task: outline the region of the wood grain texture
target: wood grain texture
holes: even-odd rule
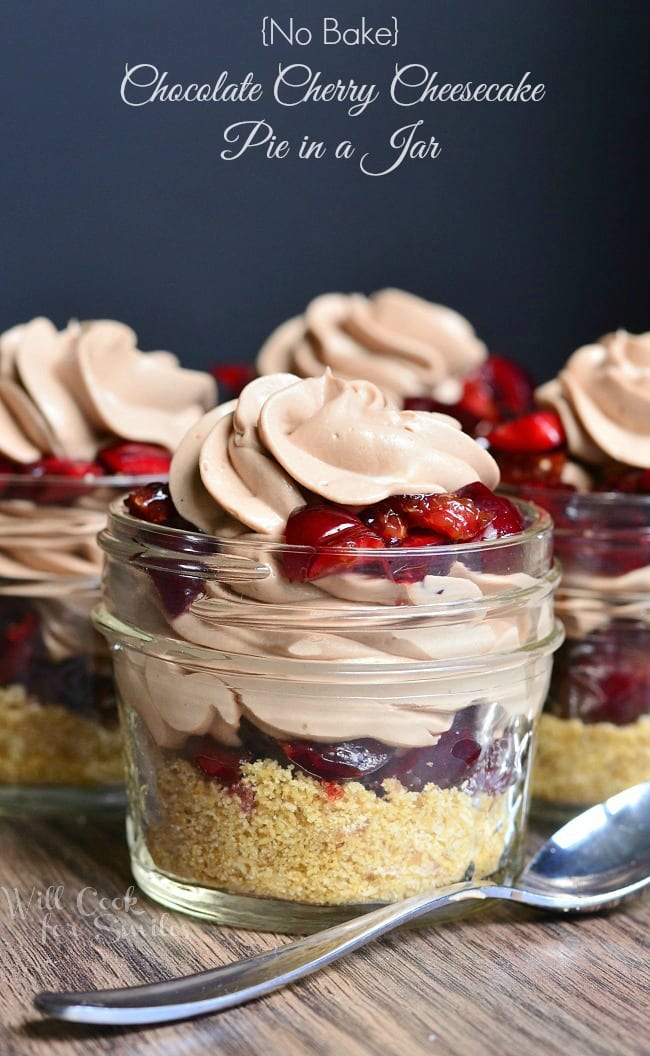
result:
[[[44,1021],[32,1008],[32,993],[44,989],[72,989],[143,982],[196,971],[283,943],[274,936],[214,927],[165,911],[140,895],[135,906],[102,912],[100,897],[123,899],[131,881],[121,824],[1,820],[0,825],[0,956],[3,982],[0,992],[0,1053],[4,1056],[142,1056],[150,1054],[185,1056],[218,1051],[221,1056],[523,1056],[646,1056],[650,1051],[648,1021],[650,900],[637,899],[609,915],[574,918],[552,917],[500,904],[462,920],[391,935],[318,974],[258,1002],[205,1019],[141,1031],[78,1027]],[[37,903],[38,892],[61,885],[51,910]]]

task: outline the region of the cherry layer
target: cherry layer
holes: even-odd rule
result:
[[[43,703],[62,706],[85,717],[94,718],[113,726],[117,720],[112,680],[108,675],[95,670],[90,656],[83,654],[73,656],[57,662],[51,659],[47,652],[37,611],[26,603],[3,599],[0,603],[0,686],[22,685],[27,693]]]
[[[110,444],[99,450],[94,461],[58,457],[49,455],[31,463],[19,463],[0,457],[0,474],[25,477],[25,485],[0,481],[0,496],[29,499],[44,505],[67,504],[90,491],[100,477],[120,475],[137,476],[151,476],[168,473],[171,457],[170,451],[162,447],[150,444],[118,441]],[[28,480],[43,482],[30,491]],[[88,481],[88,489],[79,486],[81,481]],[[70,480],[70,485],[66,485],[65,480]],[[51,482],[49,478],[60,478]]]
[[[579,640],[567,639],[555,657],[551,687],[546,706],[547,711],[563,719],[578,719],[587,724],[607,722],[617,725],[627,725],[650,713],[650,628],[641,621],[617,620]]]
[[[461,421],[464,430],[475,435],[483,435],[489,425],[525,414],[533,408],[534,387],[530,377],[524,368],[506,357],[492,355],[464,380],[462,393],[458,403],[447,404],[423,397],[408,397],[404,403],[405,409],[433,411],[449,414]]]
[[[340,798],[341,792],[331,793],[350,781],[357,781],[380,796],[387,794],[383,782],[389,779],[396,780],[408,791],[421,792],[428,784],[443,789],[461,787],[471,792],[498,794],[517,780],[521,764],[517,757],[514,737],[507,733],[497,738],[486,738],[482,725],[480,707],[470,707],[455,716],[452,727],[441,735],[436,745],[402,751],[369,738],[327,743],[304,740],[275,739],[264,733],[247,720],[243,720],[240,730],[242,746],[233,748],[218,744],[207,737],[191,739],[186,748],[187,757],[205,777],[231,790],[244,780],[242,765],[258,759],[272,759],[284,766],[288,765],[321,781],[330,800]]]
[[[429,574],[446,575],[453,560],[449,554],[435,555],[435,548],[442,545],[492,540],[522,532],[524,520],[517,507],[505,497],[497,496],[478,481],[453,492],[439,495],[409,495],[395,496],[356,512],[323,501],[295,509],[287,520],[285,542],[296,549],[281,556],[286,577],[297,582],[315,581],[325,576],[353,572],[401,582],[417,582]],[[125,503],[131,515],[154,526],[180,528],[198,541],[201,535],[176,512],[167,483],[155,482],[140,487],[129,494]],[[173,618],[183,613],[201,588],[201,579],[191,577],[192,568],[188,566],[185,576],[176,576],[181,561],[169,558],[169,573],[163,568],[152,572],[164,604]],[[382,555],[400,548],[407,551],[402,561],[386,560]],[[182,537],[178,544],[178,550],[196,552],[194,545],[185,545]],[[425,547],[429,551],[420,559],[412,552]],[[174,548],[175,541],[171,537],[164,545]]]
[[[411,549],[490,540],[521,532],[525,524],[519,509],[506,498],[495,494],[478,481],[453,492],[434,495],[397,495],[354,513],[346,508],[324,503],[304,506],[293,511],[287,522],[285,542],[293,546],[308,547],[313,551],[284,555],[283,562],[288,578],[304,582],[347,571],[374,571],[388,578],[421,579],[427,572],[427,562],[416,559],[411,563],[407,557],[402,570],[394,560],[381,562],[381,550]],[[358,550],[377,551],[376,557],[354,555]],[[438,566],[434,566],[430,571],[442,571]]]
[[[540,408],[528,414],[495,425],[485,433],[485,438],[500,468],[502,483],[530,487],[547,487],[557,491],[572,492],[577,488],[561,480],[569,459],[566,436],[560,417],[554,409]],[[616,463],[607,463],[600,466],[584,465],[591,483],[591,490],[601,492],[617,492],[629,494],[650,494],[650,469],[635,468]]]

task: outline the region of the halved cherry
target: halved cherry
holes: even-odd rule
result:
[[[491,354],[486,361],[465,380],[460,404],[466,412],[474,415],[478,420],[498,422],[511,417],[524,414],[532,408],[533,404],[534,387],[531,379],[525,369],[507,357]]]
[[[409,791],[420,792],[429,783],[443,789],[458,787],[468,780],[481,754],[481,747],[475,738],[475,731],[470,727],[458,726],[454,723],[454,728],[442,734],[435,746],[412,749],[400,757],[396,757],[393,761],[381,774],[378,779],[395,778]]]
[[[526,525],[522,514],[516,505],[504,496],[495,494],[481,482],[477,481],[463,487],[456,492],[457,496],[471,499],[476,506],[485,514],[490,514],[490,519],[474,538],[479,541],[486,541],[512,535],[519,534]]]
[[[394,754],[394,749],[375,740],[367,739],[334,743],[321,743],[310,741],[278,741],[280,746],[288,759],[298,767],[311,775],[326,781],[340,781],[360,779],[381,769],[387,764]]]
[[[548,452],[566,445],[566,435],[560,417],[554,409],[540,409],[528,415],[496,425],[487,436],[490,446],[497,451],[535,453]]]
[[[177,512],[170,494],[169,485],[165,482],[152,482],[134,489],[127,495],[126,504],[129,514],[147,523],[169,527],[184,527],[188,524]]]
[[[451,542],[463,542],[476,538],[494,518],[491,510],[479,508],[471,496],[456,492],[451,494],[399,496],[399,507],[413,528],[427,530],[437,535],[441,535]]]
[[[382,539],[356,516],[347,512],[342,508],[320,504],[301,507],[293,511],[288,519],[285,534],[285,542],[291,546],[311,547],[317,553],[299,552],[283,554],[283,564],[288,577],[302,582],[344,572],[360,565],[356,551],[369,549],[376,550],[385,548]]]
[[[111,475],[150,476],[167,473],[171,462],[171,453],[165,448],[159,445],[126,441],[121,441],[108,445],[100,450],[97,457],[106,472]]]
[[[188,610],[190,605],[204,589],[205,583],[205,573],[201,564],[193,563],[189,554],[187,559],[158,557],[155,562],[158,567],[149,569],[149,573],[156,587],[168,616],[172,619],[176,619]],[[163,570],[165,565],[169,566],[169,571]]]
[[[242,778],[241,768],[243,764],[250,761],[251,757],[248,753],[236,748],[230,748],[211,741],[199,747],[192,755],[192,762],[205,776],[229,788],[237,784]]]
[[[380,536],[387,546],[395,546],[403,543],[409,531],[408,521],[402,515],[398,507],[398,503],[389,498],[366,508],[359,515],[360,519],[369,527]]]

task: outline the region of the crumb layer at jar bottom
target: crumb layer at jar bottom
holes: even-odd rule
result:
[[[230,790],[202,776],[185,758],[163,752],[156,763],[157,794],[161,820],[147,826],[146,843],[156,867],[182,880],[250,896],[324,905],[400,900],[432,887],[456,883],[470,876],[484,878],[497,872],[516,835],[511,794],[470,794],[458,789],[443,790],[432,785],[417,793],[405,790],[396,780],[386,779],[383,798],[354,781],[333,787],[267,758],[242,765],[243,780]]]
[[[608,722],[588,724],[577,718],[565,719],[543,713],[540,723],[532,777],[533,796],[539,801],[580,806],[599,802],[633,785],[650,779],[650,716],[643,716],[635,722],[619,726]]]
[[[0,689],[0,782],[18,784],[50,784],[76,786],[93,786],[123,781],[122,737],[118,728],[105,726],[86,717],[77,715],[63,706],[45,704],[28,695],[22,686],[16,684]]]

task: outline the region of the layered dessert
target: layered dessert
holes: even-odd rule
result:
[[[472,435],[483,435],[494,423],[516,417],[532,409],[533,386],[527,373],[510,358],[490,354],[468,320],[454,310],[397,289],[383,289],[367,297],[360,294],[324,294],[314,299],[301,315],[282,324],[269,337],[256,357],[259,375],[289,371],[303,378],[320,376],[327,369],[345,379],[363,378],[379,386],[396,406],[452,414]]]
[[[172,452],[189,426],[215,402],[215,383],[208,375],[181,369],[171,352],[140,352],[133,330],[115,321],[72,322],[61,332],[47,319],[37,318],[0,335],[0,781],[5,785],[95,786],[122,779],[121,745],[108,655],[103,641],[90,624],[90,610],[97,600],[102,556],[95,537],[105,524],[108,503],[134,481],[167,475]]]
[[[553,616],[550,522],[545,514],[494,494],[499,472],[493,458],[446,415],[397,410],[372,382],[340,379],[328,372],[314,379],[274,373],[251,382],[237,399],[210,412],[187,433],[172,461],[169,482],[135,489],[113,509],[102,543],[107,555],[105,602],[97,622],[111,643],[130,756],[131,842],[136,879],[156,898],[219,919],[225,896],[336,906],[399,899],[430,886],[509,872],[516,857],[525,805],[531,733],[547,689],[552,651],[560,640]]]
[[[650,334],[633,335],[620,330],[576,351],[556,378],[536,390],[537,409],[533,413],[496,427],[489,435],[490,448],[500,464],[504,481],[550,510],[556,523],[556,550],[564,569],[562,587],[557,596],[557,611],[566,626],[567,640],[556,659],[551,689],[542,720],[534,781],[535,794],[541,802],[574,805],[599,801],[628,786],[650,778]]]

